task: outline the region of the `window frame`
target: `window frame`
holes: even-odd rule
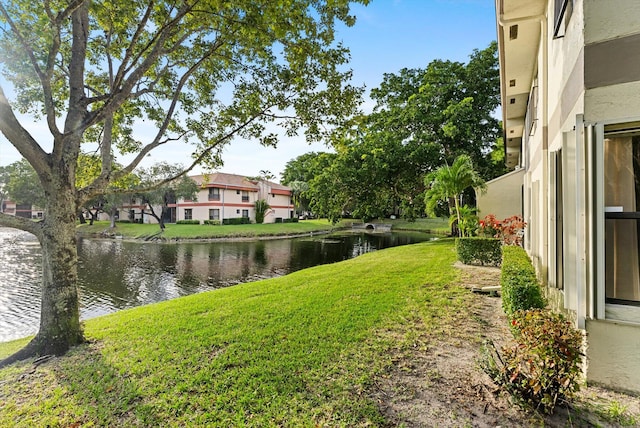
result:
[[[217,187],[210,187],[208,191],[208,200],[211,201],[220,201],[221,197],[221,193],[220,191],[221,189]]]

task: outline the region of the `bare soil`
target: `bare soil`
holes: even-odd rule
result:
[[[482,345],[486,339],[492,340],[499,349],[510,342],[512,337],[502,310],[500,296],[474,293],[466,313],[459,314],[450,329],[433,337],[423,337],[422,342],[427,346],[417,346],[409,352],[398,352],[393,369],[387,376],[379,381],[374,396],[384,414],[391,422],[390,426],[415,427],[523,427],[538,426],[561,427],[591,427],[640,426],[640,398],[585,385],[579,394],[570,404],[556,408],[555,414],[550,416],[523,410],[511,402],[509,396],[501,391],[482,370],[477,363]],[[461,270],[462,285],[470,289],[478,287],[499,285],[500,268],[468,266],[459,263],[455,266]],[[425,331],[425,336],[434,335]]]

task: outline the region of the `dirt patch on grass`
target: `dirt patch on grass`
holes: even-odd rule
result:
[[[524,411],[512,403],[507,395],[502,393],[478,365],[482,344],[487,340],[492,340],[498,348],[510,342],[511,338],[499,296],[484,294],[471,294],[467,312],[457,314],[446,332],[426,333],[422,340],[427,346],[418,346],[408,352],[398,352],[391,372],[377,383],[374,398],[392,426],[415,427],[518,427],[541,426],[561,427],[570,426],[637,426],[640,422],[640,406],[638,398],[593,387],[584,387],[571,405],[557,408],[555,415],[546,416]],[[469,289],[499,285],[499,268],[468,266],[456,263],[456,268],[461,269],[461,285]]]

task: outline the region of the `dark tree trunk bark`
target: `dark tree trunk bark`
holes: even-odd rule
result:
[[[67,165],[61,160],[60,167],[64,171],[53,171],[45,187],[46,205],[40,242],[42,247],[42,279],[41,316],[39,330],[35,337],[26,347],[0,362],[0,367],[27,358],[45,355],[61,355],[67,352],[71,347],[85,342],[79,316],[79,309],[77,287],[77,265],[78,261],[76,231],[77,204],[75,199],[74,176],[75,171],[66,171]]]

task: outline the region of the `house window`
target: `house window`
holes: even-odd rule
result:
[[[242,202],[249,202],[249,196],[248,191],[242,191]]]
[[[554,9],[554,28],[553,37],[555,38],[564,37],[564,32],[572,14],[573,8],[573,0],[555,0]]]
[[[191,220],[192,218],[192,209],[185,209],[184,212],[184,219],[187,220]]]
[[[243,210],[242,211],[242,217],[247,218],[249,217],[249,210],[245,209]]]
[[[220,188],[218,188],[212,187],[214,188],[209,188],[208,193],[208,200],[213,201],[219,201],[220,199]]]
[[[209,219],[212,220],[219,220],[220,218],[220,210],[218,209],[209,209]]]
[[[640,235],[640,132],[626,134],[622,133],[605,135],[604,144],[604,186],[605,226],[604,230],[605,240],[604,250],[605,266],[605,291],[606,303],[640,306],[640,251],[638,239]]]
[[[237,209],[236,212],[236,214],[240,214],[240,209]]]

